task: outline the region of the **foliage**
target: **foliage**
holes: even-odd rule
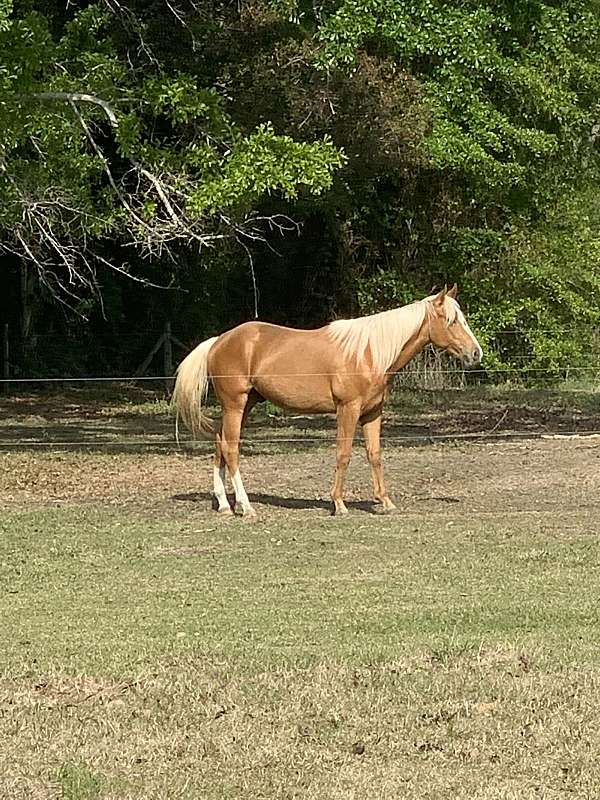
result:
[[[342,163],[342,156],[328,140],[298,143],[288,136],[277,136],[268,124],[243,132],[231,117],[214,86],[203,85],[203,76],[168,69],[156,62],[151,70],[131,63],[115,43],[113,16],[102,6],[95,3],[77,11],[55,35],[52,16],[17,6],[0,31],[0,47],[5,56],[0,88],[3,98],[0,114],[0,230],[4,231],[5,247],[39,266],[41,279],[51,288],[73,297],[78,283],[93,289],[96,269],[86,250],[90,241],[110,237],[133,243],[150,254],[159,254],[175,241],[206,246],[244,228],[261,193],[277,192],[283,197],[296,197],[302,188],[316,195],[331,184],[331,171]]]
[[[105,313],[126,324],[159,326],[166,317],[179,320],[179,335],[195,339],[219,331],[254,314],[289,324],[317,324],[335,316],[374,311],[404,303],[447,281],[457,281],[470,316],[488,351],[488,365],[560,370],[567,364],[583,365],[599,324],[598,149],[600,94],[600,17],[596,0],[497,2],[486,0],[246,0],[238,4],[128,0],[65,7],[32,1],[0,4],[0,46],[5,54],[0,72],[0,229],[5,248],[35,261],[52,292],[62,285],[63,299],[97,285],[96,264],[106,264],[151,283],[181,286],[187,294],[126,288],[119,277],[101,273]]]
[[[317,35],[320,45],[317,61],[330,74],[340,68],[359,73],[366,53],[391,62],[418,81],[431,124],[412,147],[425,155],[411,181],[412,198],[400,188],[411,165],[405,157],[393,165],[385,180],[398,176],[387,197],[380,182],[375,203],[367,194],[348,222],[353,240],[362,240],[356,279],[361,306],[372,310],[389,301],[403,302],[450,277],[458,279],[478,332],[493,352],[487,363],[555,369],[568,363],[578,368],[589,359],[590,331],[600,326],[599,282],[597,112],[600,101],[600,19],[596,2],[560,3],[410,2],[383,0],[342,0],[324,6]],[[428,192],[421,192],[423,178],[428,181]]]
[[[558,7],[542,2],[528,3],[524,12],[522,4],[473,2],[394,2],[390,0],[342,0],[327,17],[318,34],[324,46],[321,58],[324,64],[353,63],[361,46],[391,53],[400,64],[423,81],[435,123],[425,143],[436,168],[463,171],[485,195],[522,184],[551,165],[554,170],[568,156],[560,171],[567,175],[591,149],[590,133],[595,121],[599,87],[600,22],[595,1],[563,3]]]

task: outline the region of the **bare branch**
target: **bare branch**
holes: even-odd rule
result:
[[[245,242],[241,239],[236,239],[246,252],[249,262],[251,278],[252,279],[254,303],[254,319],[258,319],[258,309],[259,291],[257,285],[252,254]]]
[[[145,278],[141,278],[133,274],[111,262],[96,253],[94,258],[112,270],[124,276],[133,281],[153,288],[164,289],[170,289],[170,286],[163,285],[154,283]]]
[[[46,100],[59,100],[70,103],[72,105],[78,102],[86,102],[94,104],[102,108],[113,127],[118,127],[118,120],[115,111],[107,101],[90,94],[73,92],[38,92],[27,95],[37,99]]]

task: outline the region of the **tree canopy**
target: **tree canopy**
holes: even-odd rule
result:
[[[292,324],[312,324],[340,314],[368,312],[401,304],[448,280],[457,280],[477,330],[500,364],[524,358],[544,366],[584,362],[600,322],[598,148],[600,96],[600,3],[594,0],[575,2],[440,0],[254,0],[243,2],[109,0],[76,3],[0,0],[0,243],[7,255],[0,281],[12,282],[23,269],[52,297],[97,320],[119,317],[123,324],[177,315],[182,336],[211,334],[253,314]],[[124,272],[145,283],[127,287],[118,273]],[[181,291],[148,290],[148,283],[178,286]]]
[[[243,234],[249,222],[255,222],[254,203],[266,193],[277,191],[284,200],[296,198],[301,187],[315,194],[330,186],[334,169],[343,159],[327,137],[307,144],[274,132],[268,120],[249,130],[242,130],[228,112],[224,98],[203,75],[187,73],[158,60],[153,44],[145,39],[145,20],[126,8],[121,19],[108,5],[90,4],[69,16],[66,11],[50,14],[16,3],[12,15],[9,4],[4,4],[0,48],[4,54],[1,89],[4,100],[0,116],[2,196],[0,226],[7,237],[4,245],[38,266],[40,277],[61,297],[78,283],[92,287],[95,275],[94,254],[87,251],[90,241],[111,237],[134,243],[142,252],[158,256],[173,243],[208,245],[236,232]],[[133,62],[128,36],[137,36],[138,63]]]

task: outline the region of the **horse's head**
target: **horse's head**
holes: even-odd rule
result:
[[[482,349],[470,328],[456,300],[457,289],[456,284],[450,290],[444,289],[437,294],[428,298],[428,321],[429,338],[432,344],[448,352],[452,355],[461,360],[464,367],[469,368],[475,367],[480,363],[482,356]]]

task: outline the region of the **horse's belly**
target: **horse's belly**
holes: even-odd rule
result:
[[[252,380],[253,386],[260,395],[271,402],[285,409],[307,413],[327,413],[336,411],[329,380],[324,380],[324,376],[299,375],[297,376],[287,376],[273,379],[266,377],[254,376]]]

